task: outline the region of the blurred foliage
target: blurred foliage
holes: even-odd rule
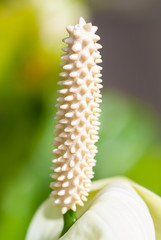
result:
[[[14,2],[21,3],[13,0],[10,6],[8,3],[0,5],[0,80],[0,157],[1,161],[0,176],[0,186],[1,190],[0,201],[0,238],[6,240],[13,239],[20,240],[24,239],[25,233],[28,225],[35,210],[44,199],[47,198],[50,192],[49,186],[50,178],[49,178],[51,162],[50,163],[52,149],[54,122],[53,118],[55,114],[56,84],[60,70],[58,66],[60,57],[60,48],[55,44],[53,48],[47,49],[46,46],[47,42],[43,43],[41,28],[43,24],[44,16],[49,16],[43,7],[37,8],[38,1],[29,1],[35,5],[20,6],[19,4],[15,7]],[[127,96],[114,92],[107,91],[103,95],[102,112],[101,119],[100,140],[98,143],[97,165],[95,169],[95,179],[118,175],[126,175],[149,188],[159,194],[161,194],[161,186],[158,185],[161,180],[160,172],[161,164],[160,138],[159,140],[160,127],[158,123],[154,112],[150,110],[145,106]],[[71,21],[72,17],[74,22],[80,13],[81,9],[86,9],[85,5],[81,5],[81,1],[68,0],[69,11],[65,2],[65,9],[69,17],[63,16],[64,26],[67,25],[67,19]],[[62,22],[62,15],[58,14],[63,6],[63,0],[61,0],[56,8],[56,19],[59,17]],[[60,36],[65,34],[64,29],[62,34],[54,32],[53,43],[60,42]],[[76,12],[78,6],[82,6]],[[54,21],[50,17],[50,22]],[[28,1],[22,1],[26,4]],[[73,16],[70,11],[74,12]]]
[[[159,117],[153,110],[148,108],[146,105],[117,92],[110,92],[106,93],[104,92],[103,96],[101,120],[100,139],[97,144],[98,146],[98,152],[96,156],[97,164],[95,168],[95,179],[106,178],[106,177],[122,175],[126,176],[132,179],[142,185],[161,195],[161,184],[160,186],[161,178],[161,145],[160,141],[161,131]]]
[[[29,179],[32,181],[31,175],[32,169],[28,167],[28,178],[23,176],[25,182],[21,181],[18,177],[20,173],[28,162],[34,148],[37,136],[40,130],[41,122],[45,119],[49,111],[48,106],[56,87],[56,81],[59,71],[58,67],[54,68],[53,65],[57,66],[59,57],[53,53],[48,53],[43,47],[39,39],[37,23],[32,9],[22,8],[11,9],[9,8],[2,8],[0,12],[0,29],[1,33],[0,42],[0,126],[0,157],[1,161],[0,176],[1,197],[0,198],[1,205],[0,214],[0,229],[2,239],[23,239],[29,220],[28,216],[31,216],[34,210],[31,205],[31,203],[26,200],[33,196],[31,195]],[[8,232],[8,223],[12,226]],[[24,193],[25,197],[23,198]]]
[[[88,9],[82,0],[61,0],[56,2],[48,0],[42,1],[29,0],[25,1],[16,0],[0,2],[0,96],[0,157],[1,161],[0,176],[0,186],[1,190],[0,201],[0,238],[5,240],[10,239],[23,240],[30,220],[35,210],[42,200],[48,196],[49,192],[49,173],[53,136],[53,125],[54,105],[53,94],[56,90],[56,84],[59,79],[58,74],[60,70],[59,64],[60,60],[61,47],[63,47],[62,38],[66,33],[65,28],[68,23],[73,23],[77,21],[80,15],[88,15]],[[45,167],[44,172],[41,170]]]
[[[103,178],[109,176],[124,174],[135,165],[138,160],[142,157],[145,152],[157,137],[159,137],[158,130],[159,126],[158,122],[154,113],[148,110],[146,105],[140,105],[140,102],[135,101],[130,99],[126,96],[124,96],[116,92],[111,92],[108,94],[104,94],[102,105],[102,109],[103,109],[100,120],[101,120],[100,137],[98,144],[98,153],[95,157],[98,159],[96,175],[94,176],[97,178]],[[104,168],[107,164],[108,168]]]
[[[128,171],[126,175],[131,178],[135,181],[139,183],[140,183],[146,187],[147,187],[152,191],[160,195],[161,196],[161,151],[161,142],[157,142],[157,143],[151,145],[144,155],[135,165],[130,171]]]
[[[1,16],[0,27],[2,35],[1,39],[0,50],[1,54],[0,59],[0,105],[0,111],[1,121],[0,126],[2,150],[0,154],[6,168],[1,169],[1,178],[3,178],[3,173],[10,170],[13,175],[13,169],[8,169],[8,165],[13,163],[13,159],[17,159],[22,165],[30,151],[31,143],[34,139],[34,135],[41,120],[41,117],[46,110],[46,101],[51,98],[52,93],[55,89],[56,83],[52,79],[57,79],[58,71],[52,68],[53,64],[58,62],[56,56],[47,54],[43,49],[39,41],[38,34],[34,17],[31,11],[21,9],[10,13],[6,16]]]

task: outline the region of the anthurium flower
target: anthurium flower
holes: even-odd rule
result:
[[[89,194],[88,201],[81,209],[78,206],[77,213],[78,220],[73,225],[60,239],[65,240],[108,240],[161,240],[161,198],[150,191],[126,178],[110,178],[108,179],[94,181]],[[58,207],[53,207],[53,203],[52,199],[47,199],[40,207],[37,211],[30,225],[27,233],[26,240],[58,240],[63,227],[63,218],[61,211]]]

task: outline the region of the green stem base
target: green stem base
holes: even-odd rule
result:
[[[76,217],[76,212],[75,212],[72,210],[68,210],[63,216],[64,222],[64,226],[61,234],[60,237],[64,235],[72,225],[76,222],[77,218]]]

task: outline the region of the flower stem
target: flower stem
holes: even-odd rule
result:
[[[70,209],[70,210],[67,211],[63,216],[64,222],[64,226],[61,234],[60,237],[64,235],[72,225],[76,222],[77,218],[76,215],[76,211],[74,211]]]

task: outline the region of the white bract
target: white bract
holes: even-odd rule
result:
[[[69,229],[65,235],[60,238],[62,240],[117,240],[161,240],[161,198],[148,190],[140,186],[125,178],[112,178],[93,182],[88,201],[83,208],[78,208],[78,221]],[[26,240],[58,240],[63,227],[63,218],[61,214],[61,210],[56,207],[53,208],[52,200],[48,199],[41,206],[36,213],[32,221],[27,234]]]

